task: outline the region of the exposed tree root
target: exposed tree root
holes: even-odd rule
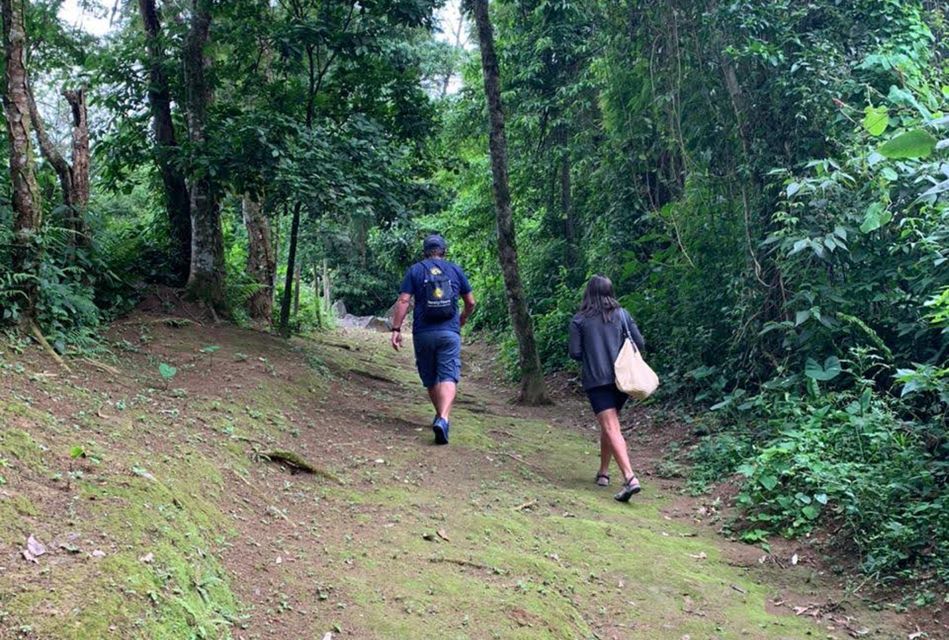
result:
[[[68,372],[72,371],[62,358],[50,345],[35,321],[30,321],[30,328],[33,335],[37,341],[54,360],[54,361]]]
[[[260,457],[271,462],[284,465],[294,471],[307,473],[326,478],[342,485],[343,483],[339,478],[332,473],[311,463],[295,452],[283,450],[274,450],[268,452],[259,454]]]

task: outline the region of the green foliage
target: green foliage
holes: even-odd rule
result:
[[[767,420],[758,430],[769,435],[754,446],[732,434],[708,437],[694,452],[699,478],[705,479],[737,470],[745,479],[737,501],[743,512],[737,527],[755,540],[774,533],[793,537],[812,531],[820,523],[838,530],[837,537],[841,544],[852,544],[858,553],[863,571],[879,579],[894,575],[911,576],[917,569],[934,570],[941,581],[949,577],[949,566],[945,561],[949,547],[949,531],[943,525],[947,497],[945,493],[947,443],[932,439],[940,432],[939,424],[909,424],[901,422],[891,403],[874,395],[868,385],[860,390],[830,393],[804,399],[787,394],[769,394],[761,399],[763,406],[756,416],[739,417],[739,432],[749,420]]]

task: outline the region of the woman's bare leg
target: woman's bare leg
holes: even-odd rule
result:
[[[628,481],[634,476],[629,459],[626,443],[622,434],[618,414],[615,409],[606,409],[595,416],[601,428],[601,437],[605,438],[608,446],[623,475],[624,481]]]
[[[612,454],[608,439],[601,425],[600,440],[600,467],[598,473],[600,475],[608,475],[610,462]]]

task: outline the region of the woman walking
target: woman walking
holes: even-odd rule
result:
[[[614,362],[628,334],[640,351],[644,350],[645,344],[641,334],[630,314],[616,301],[611,280],[603,276],[592,276],[586,288],[580,309],[571,322],[569,334],[569,353],[571,358],[582,362],[582,383],[600,427],[600,467],[596,477],[596,485],[609,486],[609,466],[611,457],[615,459],[624,479],[622,489],[614,497],[617,501],[626,502],[641,489],[639,481],[633,473],[619,420],[619,414],[629,397],[615,386]]]

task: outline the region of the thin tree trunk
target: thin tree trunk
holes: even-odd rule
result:
[[[85,221],[85,214],[89,199],[89,143],[85,97],[83,90],[64,90],[63,94],[70,106],[72,125],[72,164],[61,154],[47,134],[43,120],[38,110],[32,89],[28,83],[27,92],[29,111],[41,153],[53,168],[58,176],[62,192],[62,197],[66,212],[65,226],[70,232],[70,243],[76,247],[87,247],[90,243],[90,238]]]
[[[273,290],[276,273],[276,261],[271,240],[271,233],[268,218],[263,214],[260,201],[256,196],[245,194],[242,200],[243,219],[248,235],[247,273],[261,288],[252,295],[248,301],[248,311],[252,319],[272,324],[273,304]]]
[[[323,329],[323,307],[320,289],[320,280],[316,264],[312,266],[313,287],[315,314],[315,324],[318,329]]]
[[[12,184],[13,228],[13,271],[17,273],[37,275],[40,256],[39,243],[35,240],[42,223],[42,210],[39,188],[35,177],[30,137],[31,124],[25,55],[26,36],[24,18],[25,0],[0,0],[0,10],[2,14],[5,58],[5,74],[6,86],[3,96],[10,156],[9,165]],[[18,300],[20,329],[28,332],[35,321],[37,290],[36,280],[30,278],[18,286],[24,297]]]
[[[293,316],[299,318],[300,300],[300,292],[302,276],[301,260],[297,260],[295,268],[295,273],[294,277],[295,283],[293,299]]]
[[[144,26],[149,79],[148,98],[153,118],[152,127],[156,145],[155,155],[164,188],[165,204],[170,226],[172,250],[171,262],[177,284],[184,285],[188,278],[191,258],[191,226],[190,197],[184,175],[174,162],[178,147],[171,111],[171,97],[168,81],[163,68],[164,52],[161,44],[162,28],[154,0],[139,0],[139,6]]]
[[[571,167],[569,152],[565,150],[560,163],[560,184],[561,206],[563,217],[566,246],[565,257],[568,270],[571,274],[577,273],[580,266],[573,207],[572,202]]]
[[[223,241],[220,219],[220,211],[216,186],[208,170],[197,169],[192,181],[190,202],[191,220],[191,259],[187,290],[190,297],[208,303],[214,310],[225,310],[225,298],[224,281],[225,271]],[[208,108],[212,98],[206,75],[208,65],[205,53],[211,23],[210,0],[192,0],[192,14],[191,23],[184,45],[184,70],[186,90],[187,117],[191,145],[199,154],[205,151]]]
[[[515,232],[508,177],[506,140],[500,88],[499,67],[494,47],[493,30],[489,15],[487,0],[471,0],[469,4],[477,26],[490,124],[489,144],[492,163],[493,186],[496,209],[499,256],[507,293],[509,310],[518,345],[522,381],[520,401],[527,404],[542,404],[549,403],[539,357],[534,338],[532,324],[519,272]]]
[[[71,195],[67,203],[70,208],[74,241],[76,246],[85,247],[90,246],[91,238],[85,218],[90,196],[90,152],[86,98],[84,88],[72,90],[63,89],[63,95],[70,106],[72,124]]]
[[[323,297],[325,308],[329,313],[332,309],[332,286],[329,267],[328,266],[328,261],[324,258],[322,263],[323,273]]]
[[[297,203],[294,207],[292,218],[289,242],[286,277],[281,307],[280,324],[280,333],[285,337],[290,337],[290,315],[292,299],[293,283],[295,268],[298,237],[301,212],[301,204]]]

